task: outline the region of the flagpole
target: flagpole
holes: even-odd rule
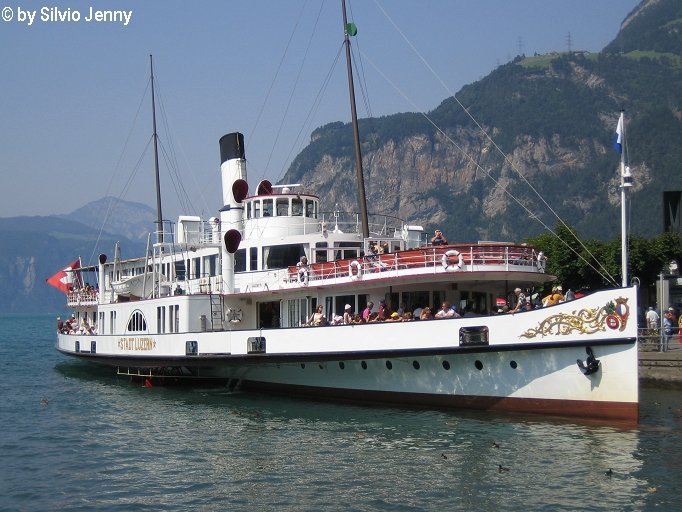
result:
[[[625,152],[622,147],[625,142],[625,128],[624,111],[621,111],[618,128],[620,141],[620,154],[621,158],[620,165],[621,189],[621,252],[622,286],[627,288],[629,279],[628,270],[628,233],[627,226],[628,216],[627,189],[632,186],[632,178],[629,167],[625,166]]]

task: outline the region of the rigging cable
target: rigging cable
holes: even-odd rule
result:
[[[266,105],[271,94],[285,60],[287,54],[292,42],[295,33],[304,11],[307,1],[302,5],[302,7],[297,20],[292,30],[275,73],[260,109],[255,122],[250,133],[254,134],[258,126]],[[247,141],[245,149],[248,148],[249,142]],[[263,176],[267,170],[267,168],[262,173]]]
[[[282,131],[282,129],[290,107],[306,61],[319,21],[324,3],[321,2],[315,22],[302,58],[300,66],[293,85],[291,93],[288,100],[273,143],[265,166],[264,172],[267,172],[269,166],[276,146]],[[283,169],[284,165],[280,171],[280,176]]]
[[[383,8],[378,2],[374,0],[377,6],[427,68],[453,98],[460,107],[479,129],[484,136],[503,157],[505,161],[530,188],[547,208],[569,232],[573,233],[565,222],[537,191],[534,186],[530,183],[506,154],[489,135],[486,131],[471,114],[444,82]],[[606,275],[613,284],[617,282],[608,271],[583,243],[583,242],[574,235],[575,239],[579,244],[599,266],[603,272],[599,271],[563,240],[551,229],[535,215],[503,186],[493,179],[488,172],[482,168],[456,144],[454,145],[473,163],[484,172],[499,186],[534,218],[570,249],[587,264],[602,276]],[[435,123],[398,89],[392,84],[404,98],[408,100],[435,128],[454,144],[451,138],[446,135]],[[381,73],[386,80],[385,74]]]
[[[450,143],[459,151],[478,169],[488,176],[501,190],[518,204],[522,209],[526,211],[529,217],[534,219],[550,232],[579,258],[606,280],[616,284],[615,279],[604,268],[604,272],[597,269],[588,261],[539,218],[525,205],[494,177],[460,146],[425,113],[399,88],[379,69],[367,55],[364,56],[368,61],[383,78],[407,101]],[[583,247],[585,246],[575,237]],[[571,232],[570,228],[566,228]]]
[[[121,166],[128,145],[130,141],[140,113],[145,98],[151,81],[147,80],[147,84],[135,114],[132,125],[125,140],[124,144],[117,161],[114,167],[114,171],[110,179],[105,192],[105,197],[108,197],[113,186],[114,181]],[[112,210],[121,198],[120,197],[114,197],[113,200],[108,203],[106,211],[101,223],[96,240],[93,246],[89,261],[93,259],[99,245],[105,227],[110,217]]]

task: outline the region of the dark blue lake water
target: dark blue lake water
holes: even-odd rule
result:
[[[682,506],[682,406],[680,391],[642,390],[641,424],[634,430],[539,418],[481,413],[407,410],[301,401],[214,389],[141,387],[102,369],[65,358],[54,350],[54,317],[0,317],[0,456],[0,510],[121,511],[152,510],[252,511],[269,510],[680,510]]]

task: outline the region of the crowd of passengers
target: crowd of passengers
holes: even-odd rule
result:
[[[397,322],[485,316],[487,311],[479,312],[473,309],[458,311],[455,305],[444,301],[436,312],[429,306],[416,308],[411,311],[403,304],[396,310],[388,306],[385,300],[381,300],[377,311],[374,311],[374,303],[370,301],[361,313],[354,313],[351,304],[345,304],[343,315],[334,315],[330,321],[325,315],[323,306],[319,305],[306,321],[306,325],[313,326],[359,324],[381,322]],[[494,314],[513,314],[538,308],[555,305],[566,301],[576,299],[574,294],[570,289],[564,296],[561,286],[554,286],[550,294],[540,300],[536,297],[535,301],[519,287],[515,289],[516,300],[513,309],[505,304],[498,308]]]
[[[97,334],[97,328],[95,324],[91,325],[84,319],[79,324],[74,314],[65,321],[62,321],[60,317],[57,317],[57,331],[62,334]]]
[[[87,300],[97,300],[98,289],[94,287],[87,282],[83,287],[75,288],[71,288],[68,293],[69,299],[70,301]]]

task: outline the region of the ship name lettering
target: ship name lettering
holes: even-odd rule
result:
[[[155,349],[156,344],[155,340],[150,337],[121,337],[118,341],[118,346],[119,350],[138,351],[146,351]]]

